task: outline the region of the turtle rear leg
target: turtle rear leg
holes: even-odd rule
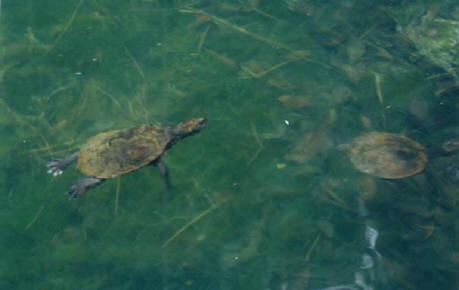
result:
[[[106,180],[104,179],[93,177],[87,177],[79,180],[73,183],[72,184],[69,189],[67,193],[68,194],[70,195],[70,199],[72,199],[77,198],[81,196],[88,190],[97,186]]]
[[[76,152],[71,155],[64,158],[54,158],[50,161],[47,163],[48,173],[54,175],[52,176],[56,176],[62,174],[63,170],[67,167],[78,158],[78,156],[79,152]]]

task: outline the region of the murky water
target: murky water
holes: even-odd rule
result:
[[[123,1],[1,1],[0,58],[0,252],[0,289],[379,289],[454,289],[458,288],[459,236],[457,201],[459,193],[458,155],[435,157],[432,149],[459,136],[458,124],[457,65],[450,45],[459,42],[459,7],[453,0],[427,6],[421,1],[313,1],[302,0],[268,1],[167,1],[143,0]],[[45,171],[48,160],[72,154],[91,136],[104,131],[151,123],[164,127],[200,115],[208,118],[208,126],[200,133],[177,143],[163,158],[169,170],[173,188],[168,194],[157,168],[150,166],[108,181],[72,201],[65,194],[71,183],[82,176],[73,166],[54,178]],[[353,138],[373,130],[402,134],[428,147],[431,157],[423,173],[403,179],[385,180],[361,173],[350,163],[345,149]],[[435,48],[419,34],[439,38]]]

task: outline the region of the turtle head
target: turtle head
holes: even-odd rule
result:
[[[201,117],[199,118],[195,118],[187,120],[181,122],[172,129],[172,134],[173,134],[175,138],[179,139],[194,134],[198,132],[207,125],[207,121],[205,118]]]

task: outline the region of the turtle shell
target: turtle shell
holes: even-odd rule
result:
[[[420,144],[406,137],[395,134],[379,132],[371,132],[354,139],[351,144],[349,151],[350,160],[355,167],[361,172],[381,178],[392,179],[397,179],[407,177],[423,171],[428,160],[424,147]]]
[[[153,125],[144,125],[130,129],[107,131],[90,138],[82,147],[79,153],[77,167],[83,174],[100,178],[112,178],[138,169],[149,164],[163,154],[171,140],[171,135],[163,129]]]

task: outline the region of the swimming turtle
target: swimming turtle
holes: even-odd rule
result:
[[[151,164],[157,166],[161,174],[165,178],[166,187],[169,187],[169,182],[167,168],[161,160],[163,153],[181,139],[198,132],[207,124],[206,118],[194,118],[182,122],[174,126],[169,126],[162,128],[155,125],[141,125],[137,127],[121,130],[114,130],[100,133],[88,139],[79,151],[65,158],[54,159],[47,163],[48,172],[54,176],[60,175],[66,167],[77,160],[77,169],[87,177],[72,183],[67,193],[73,198],[81,196],[89,189],[98,185],[107,179],[116,177],[136,170]]]
[[[387,179],[399,179],[414,175],[423,171],[428,161],[428,156],[433,157],[439,155],[447,155],[459,151],[459,139],[454,139],[444,143],[439,147],[430,147],[427,149],[419,143],[407,137],[397,134],[382,132],[369,132],[352,140],[351,144],[344,146],[348,151],[351,163],[355,166],[356,169],[364,173],[377,177]]]

